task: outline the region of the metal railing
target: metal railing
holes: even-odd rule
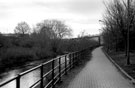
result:
[[[85,49],[81,51],[71,53],[64,55],[58,57],[48,61],[37,66],[31,69],[26,71],[19,74],[15,77],[14,78],[9,80],[5,82],[0,84],[0,88],[2,88],[8,84],[14,81],[15,81],[15,88],[22,88],[21,85],[21,77],[22,77],[27,74],[36,70],[39,70],[40,72],[40,78],[37,80],[31,85],[26,88],[54,88],[56,84],[57,83],[61,81],[61,77],[65,74],[68,74],[68,71],[75,66],[75,62],[76,64],[80,59],[82,57],[83,53],[88,52],[86,51],[92,48],[92,47],[89,48]],[[5,88],[7,88],[6,86]]]

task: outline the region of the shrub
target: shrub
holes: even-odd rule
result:
[[[52,52],[47,48],[34,47],[33,50],[34,52],[35,50],[35,55],[36,55],[38,59],[43,59],[53,56],[53,52]]]
[[[3,67],[12,67],[21,65],[27,62],[27,61],[31,61],[35,59],[36,57],[34,51],[31,50],[26,48],[17,47],[15,48],[8,48],[6,52],[4,53],[3,54],[1,57],[2,58],[0,62],[2,68]]]

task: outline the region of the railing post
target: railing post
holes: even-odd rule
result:
[[[76,61],[77,65],[79,61],[78,58],[78,52],[76,52]]]
[[[16,80],[16,88],[20,88],[20,77],[21,77],[19,73]]]
[[[75,65],[77,61],[77,53],[75,53],[75,57],[74,61]]]
[[[54,60],[53,58],[52,65],[52,88],[55,88],[54,81]]]
[[[71,54],[69,54],[69,60],[70,70],[72,68],[72,64],[71,60],[72,58]]]
[[[71,66],[73,69],[73,52],[71,55]]]
[[[72,55],[72,63],[74,69],[74,52]]]
[[[41,72],[40,74],[41,78],[41,81],[40,88],[43,88],[43,63],[40,68]]]
[[[81,52],[79,52],[79,61],[81,61]]]
[[[83,58],[83,51],[81,51],[80,57]]]
[[[78,59],[80,62],[80,53],[78,51]]]
[[[61,56],[59,59],[59,82],[63,82],[61,80]]]
[[[67,75],[67,55],[65,55],[65,75]]]
[[[99,47],[101,45],[100,41],[101,42],[100,36],[98,37],[99,39]]]
[[[78,59],[80,63],[80,52],[78,52]]]

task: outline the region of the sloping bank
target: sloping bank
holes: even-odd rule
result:
[[[135,78],[134,80],[135,76],[135,71],[134,73],[133,68],[135,68],[133,65],[131,65],[127,66],[126,63],[126,59],[124,53],[125,52],[115,52],[113,51],[108,53],[105,48],[102,48],[103,51],[108,58],[116,67],[117,69],[118,67],[118,69],[121,73],[121,74],[127,78],[127,79],[131,80],[131,83],[135,85]]]

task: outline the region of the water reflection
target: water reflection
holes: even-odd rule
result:
[[[21,72],[18,70],[13,70],[7,73],[4,73],[2,76],[1,80],[0,81],[1,83],[13,78],[19,73]],[[2,87],[3,88],[16,88],[16,80],[13,81]]]
[[[0,88],[16,88],[16,81],[15,80],[2,87]]]
[[[21,87],[19,88],[28,88],[38,80],[40,79],[40,70],[38,69],[25,75],[20,78],[20,85]],[[5,81],[14,77],[19,73],[20,73],[19,70],[15,70],[13,71],[12,71],[8,74],[10,75],[6,75],[8,76],[6,77],[0,81]],[[3,88],[16,88],[16,80],[13,81],[2,87]]]
[[[38,70],[35,70],[23,76],[21,76],[20,81],[20,85],[21,87],[19,88],[29,88],[30,87],[36,82],[40,79],[40,69],[36,69]],[[13,70],[9,72],[4,74],[2,78],[0,79],[0,83],[1,83],[13,78],[14,77],[18,74],[24,71],[24,69],[27,69],[25,68],[23,69],[19,69]],[[3,88],[16,88],[16,80],[13,81],[2,87]],[[51,63],[45,66],[44,67],[44,72],[46,72],[50,70],[51,68],[50,64],[51,66]],[[64,63],[65,61],[65,57],[62,57],[61,59],[61,63]],[[55,66],[57,66],[59,61],[57,59],[55,62]],[[69,63],[69,58],[67,58],[67,66]],[[65,65],[65,64],[63,64],[62,67],[63,70]],[[56,69],[55,72],[58,72],[58,69]]]
[[[21,88],[28,88],[36,82],[38,82],[36,81],[40,79],[40,70],[38,69],[34,71],[30,73],[29,73],[24,76],[21,77]]]

